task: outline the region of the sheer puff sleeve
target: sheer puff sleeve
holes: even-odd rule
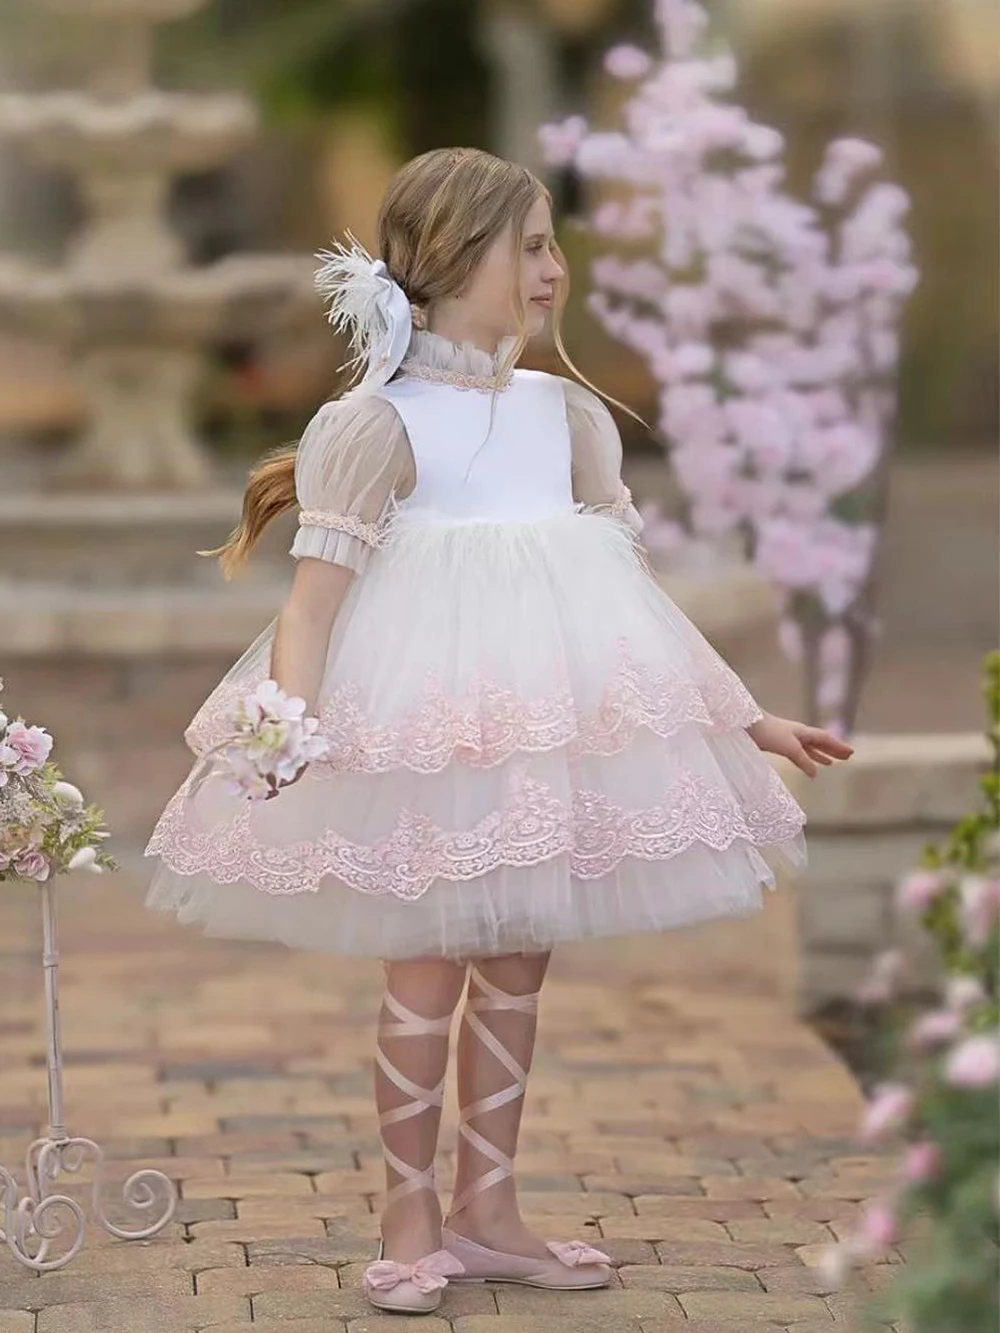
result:
[[[616,424],[608,408],[598,396],[578,382],[563,378],[567,417],[572,449],[572,480],[574,497],[584,509],[602,509],[620,520],[638,537],[643,530],[643,520],[632,501],[631,493],[622,480],[621,471],[623,451],[621,438]]]
[[[361,572],[379,541],[382,524],[393,494],[404,494],[412,487],[414,476],[412,453],[401,419],[388,401],[374,394],[323,403],[301,435],[295,462],[295,489],[299,508],[299,527],[289,552],[294,558],[313,557]]]

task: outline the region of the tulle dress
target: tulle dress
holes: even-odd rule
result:
[[[158,859],[145,904],[220,937],[273,940],[341,955],[462,958],[550,948],[560,941],[661,930],[757,911],[779,868],[806,864],[805,814],[745,729],[763,714],[745,685],[652,577],[639,540],[643,523],[621,478],[622,443],[610,412],[596,395],[569,378],[519,368],[500,380],[502,355],[416,329],[401,370],[383,389],[323,404],[300,439],[295,472],[299,525],[290,554],[347,565],[355,572],[333,624],[317,708],[330,751],[274,799],[257,803],[229,793],[218,777],[180,786],[157,821],[144,854]],[[225,738],[225,711],[269,674],[275,617],[215,687],[183,733],[195,757]]]

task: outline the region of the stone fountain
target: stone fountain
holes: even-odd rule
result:
[[[50,485],[107,489],[202,488],[212,477],[209,458],[192,433],[191,408],[206,345],[249,328],[261,336],[279,333],[317,314],[309,264],[294,256],[236,255],[196,268],[187,263],[181,241],[165,222],[164,208],[171,179],[182,173],[214,168],[232,157],[256,132],[254,105],[236,93],[199,95],[161,91],[149,85],[153,24],[198,10],[206,0],[34,0],[51,11],[102,25],[101,55],[84,90],[0,94],[0,134],[20,144],[40,162],[75,176],[88,216],[59,268],[43,268],[11,256],[0,259],[0,317],[7,326],[59,341],[77,369],[88,412],[88,426],[48,479]]]
[[[245,578],[230,586],[196,550],[219,545],[239,518],[243,476],[215,464],[194,431],[193,406],[207,347],[236,335],[289,336],[322,317],[310,255],[236,255],[193,267],[164,215],[172,178],[222,165],[253,137],[258,119],[253,104],[241,95],[165,92],[150,85],[154,25],[192,14],[207,0],[24,0],[52,12],[53,21],[100,25],[99,55],[82,89],[0,93],[0,134],[46,165],[74,176],[88,215],[57,268],[0,255],[0,320],[6,328],[59,344],[75,372],[86,407],[86,427],[51,465],[29,448],[29,471],[21,490],[0,483],[0,656],[12,689],[26,694],[25,707],[53,718],[63,769],[94,790],[115,831],[140,838],[155,811],[159,788],[150,767],[160,753],[173,774],[184,760],[179,738],[188,708],[277,610],[294,563],[287,558],[294,516],[272,525]],[[131,751],[139,734],[149,741],[140,773]]]

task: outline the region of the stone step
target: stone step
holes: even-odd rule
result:
[[[209,654],[240,654],[280,610],[288,583],[260,579],[252,583],[203,588],[160,585],[131,588],[92,588],[52,582],[19,580],[0,583],[0,621],[3,625],[3,659],[73,655],[88,658],[148,658],[202,656]]]
[[[229,651],[238,656],[280,609],[294,573],[294,561],[285,555],[283,579],[277,565],[251,578],[207,586],[173,585],[164,581],[134,586],[91,586],[50,579],[3,578],[0,582],[0,621],[4,626],[2,649],[6,658],[71,653],[92,657],[186,656]],[[723,574],[659,575],[661,587],[723,653],[770,624],[774,614],[773,591],[749,570],[737,567]]]
[[[296,526],[294,510],[269,523],[238,579],[227,585],[215,559],[197,555],[197,551],[221,546],[241,518],[242,487],[228,486],[199,493],[184,494],[165,492],[128,495],[27,492],[0,494],[0,568],[7,580],[58,581],[77,587],[135,588],[168,584],[229,588],[241,583],[268,581],[285,570]]]

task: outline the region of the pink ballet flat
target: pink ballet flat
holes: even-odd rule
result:
[[[463,1264],[446,1249],[442,1248],[409,1264],[384,1259],[384,1241],[380,1240],[378,1258],[369,1265],[365,1271],[363,1282],[365,1293],[372,1305],[385,1310],[414,1313],[430,1312],[437,1309],[450,1279],[464,1272]]]
[[[452,1280],[460,1283],[493,1281],[556,1289],[591,1289],[607,1286],[614,1272],[609,1265],[610,1256],[582,1241],[548,1241],[547,1247],[555,1257],[551,1260],[509,1254],[486,1247],[463,1236],[447,1227],[442,1227],[442,1245],[462,1264],[464,1272]]]

